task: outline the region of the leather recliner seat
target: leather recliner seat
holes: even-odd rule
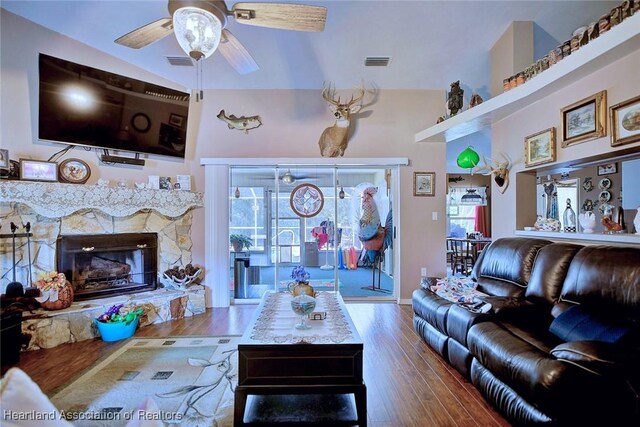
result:
[[[637,425],[640,419],[638,412],[638,368],[640,355],[637,330],[640,319],[640,247],[586,246],[522,238],[498,239],[484,251],[474,269],[472,278],[477,281],[479,290],[490,295],[486,300],[492,304],[492,311],[486,314],[474,313],[454,303],[443,303],[441,298],[426,289],[415,289],[414,294],[414,324],[418,333],[432,346],[432,337],[437,336],[438,352],[472,382],[481,392],[507,419],[518,425],[545,424],[574,425],[578,423],[589,425],[596,423]],[[438,317],[429,311],[433,308],[439,308]],[[588,335],[601,334],[594,338]]]

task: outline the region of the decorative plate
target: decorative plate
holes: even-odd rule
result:
[[[607,203],[611,198],[611,194],[610,192],[605,190],[606,191],[601,191],[599,195],[599,201],[604,204],[605,203]]]
[[[608,190],[611,186],[612,184],[610,179],[608,178],[604,178],[599,181],[599,188],[602,190]]]
[[[600,214],[604,216],[604,215],[611,214],[613,207],[613,206],[605,202],[603,202],[598,208]]]
[[[592,178],[590,177],[586,177],[583,182],[582,187],[585,192],[589,192],[593,190],[594,186],[593,185]]]
[[[324,204],[324,199],[322,191],[317,186],[307,183],[299,185],[293,189],[290,198],[290,204],[293,211],[299,216],[305,218],[309,218],[315,216],[320,213]]]
[[[59,177],[62,182],[77,184],[83,184],[89,179],[91,172],[89,165],[85,162],[79,159],[72,158],[66,160],[59,164]]]

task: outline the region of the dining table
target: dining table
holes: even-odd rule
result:
[[[461,273],[468,275],[475,264],[481,251],[493,241],[490,237],[447,237],[447,249],[453,251],[453,264],[452,268],[455,275],[458,265]]]

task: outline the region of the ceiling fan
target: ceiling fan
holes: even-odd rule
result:
[[[256,71],[259,67],[244,46],[226,29],[227,17],[232,15],[238,23],[289,30],[320,32],[324,30],[326,19],[326,7],[295,4],[259,3],[237,3],[229,10],[223,0],[200,1],[190,0],[168,0],[169,17],[162,18],[138,28],[116,39],[116,43],[135,49],[139,49],[159,40],[173,32],[183,50],[196,61],[209,57],[218,47],[221,53],[237,72],[244,74]]]
[[[293,174],[289,169],[284,173],[277,178],[285,184],[290,185],[296,182],[296,181],[311,178],[311,176],[300,174]],[[272,176],[261,176],[255,178],[262,179],[272,180],[275,178]]]

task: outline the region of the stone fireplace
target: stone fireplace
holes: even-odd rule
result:
[[[63,235],[58,238],[56,246],[58,272],[63,272],[74,288],[74,299],[78,301],[115,295],[122,295],[156,289],[157,275],[157,233],[122,233],[113,235]]]
[[[205,311],[205,286],[196,284],[186,289],[158,288],[158,273],[175,266],[183,266],[192,262],[191,243],[192,208],[203,207],[203,194],[187,191],[122,188],[88,185],[9,181],[0,183],[0,221],[3,235],[11,222],[19,226],[30,222],[33,236],[29,239],[20,236],[15,239],[16,264],[15,268],[16,280],[28,287],[30,275],[33,282],[39,274],[56,270],[63,271],[76,288],[75,302],[69,308],[55,311],[37,310],[23,313],[22,330],[25,350],[49,348],[65,343],[71,343],[99,336],[93,320],[114,304],[130,304],[145,309],[139,327],[194,315]],[[14,274],[12,238],[0,240],[0,293],[4,293]]]
[[[148,245],[148,250],[137,252],[149,263],[152,257],[150,252],[154,246],[155,266],[143,265],[145,280],[133,280],[156,288],[157,274],[175,266],[183,266],[192,262],[191,242],[192,209],[203,206],[203,194],[186,191],[141,189],[68,184],[9,181],[0,183],[0,223],[4,234],[11,222],[20,225],[30,222],[32,235],[30,241],[23,237],[16,239],[16,280],[27,286],[29,282],[29,271],[34,282],[40,273],[61,270],[59,262],[66,257],[76,258],[68,254],[57,254],[60,240],[75,237],[80,244],[68,250],[83,252],[82,248],[96,247],[95,239],[103,239],[106,245],[115,248],[115,252],[120,253],[123,236],[133,233],[151,233],[157,236],[155,242],[138,243]],[[4,293],[7,284],[12,280],[13,272],[11,239],[4,239],[0,244],[0,292]],[[102,293],[102,296],[112,296],[112,293]],[[61,268],[70,271],[65,265]]]

